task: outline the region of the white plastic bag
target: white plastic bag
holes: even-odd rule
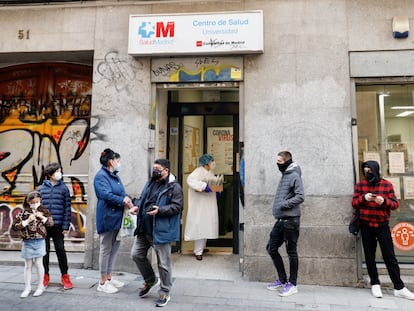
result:
[[[132,237],[136,228],[136,215],[134,215],[130,214],[128,209],[124,209],[122,224],[119,234],[120,237]]]

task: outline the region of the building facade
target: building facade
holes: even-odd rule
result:
[[[306,196],[301,217],[299,284],[354,285],[361,279],[362,259],[358,242],[346,229],[352,209],[350,204],[355,181],[359,179],[359,165],[365,159],[377,159],[381,164],[383,175],[392,180],[397,191],[401,206],[400,212],[393,214],[391,225],[399,259],[404,264],[414,261],[413,155],[414,139],[413,118],[396,114],[413,109],[414,48],[409,29],[414,27],[414,6],[403,0],[387,1],[307,0],[159,1],[75,1],[62,3],[6,5],[0,7],[0,84],[1,96],[0,151],[2,234],[0,246],[3,250],[19,248],[19,241],[10,235],[10,223],[18,211],[25,193],[41,183],[43,166],[52,161],[60,161],[73,198],[72,228],[67,243],[69,250],[84,251],[85,267],[97,267],[99,245],[95,227],[95,211],[96,199],[92,185],[94,176],[100,167],[99,155],[107,146],[120,153],[122,158],[121,177],[129,195],[138,198],[156,157],[169,157],[173,171],[187,191],[185,178],[197,165],[197,158],[206,151],[212,153],[217,161],[216,173],[224,176],[224,193],[219,199],[220,237],[210,245],[240,255],[241,272],[246,280],[269,281],[277,277],[265,247],[274,221],[270,210],[280,176],[276,164],[277,151],[289,150],[302,169]],[[130,241],[125,239],[118,263],[119,268],[135,270],[129,258]],[[241,157],[244,162],[244,188],[239,181]],[[180,240],[173,249],[184,252],[190,247]],[[192,27],[183,30],[177,25],[189,19]],[[234,32],[242,36],[232,41]]]

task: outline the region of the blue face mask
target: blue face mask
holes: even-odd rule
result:
[[[119,172],[120,170],[121,165],[119,162],[115,168],[114,166],[114,172]]]

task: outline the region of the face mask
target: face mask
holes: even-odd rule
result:
[[[121,165],[119,162],[114,168],[114,172],[119,172],[120,170]]]
[[[55,172],[52,177],[57,181],[61,180],[62,178],[62,172]]]
[[[216,165],[217,164],[213,161],[211,161],[209,167],[210,165],[210,169],[213,170],[215,169]]]
[[[40,206],[40,202],[38,202],[36,203],[30,204],[30,208],[34,209],[35,210]]]
[[[282,172],[282,173],[286,171],[286,170],[292,162],[291,158],[290,160],[285,161],[285,163],[277,163],[278,169],[279,167],[280,172]]]
[[[365,179],[369,182],[372,183],[375,179],[375,175],[371,172],[364,172]]]
[[[153,170],[152,173],[152,178],[153,180],[157,180],[161,178],[162,176],[162,171],[157,170]]]

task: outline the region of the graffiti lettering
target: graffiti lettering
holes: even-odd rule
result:
[[[198,66],[205,65],[211,65],[218,66],[220,62],[217,58],[204,57],[202,58],[198,58],[195,60],[195,64]]]
[[[103,61],[99,62],[97,66],[97,73],[101,78],[94,82],[98,83],[105,79],[108,83],[108,86],[114,86],[118,92],[127,88],[128,88],[127,82],[135,80],[137,69],[125,60],[120,59],[118,55],[120,53],[114,50],[108,52],[105,56]]]
[[[156,76],[168,76],[173,72],[178,71],[181,67],[183,65],[177,64],[174,62],[170,62],[156,68],[152,70],[153,74]]]

